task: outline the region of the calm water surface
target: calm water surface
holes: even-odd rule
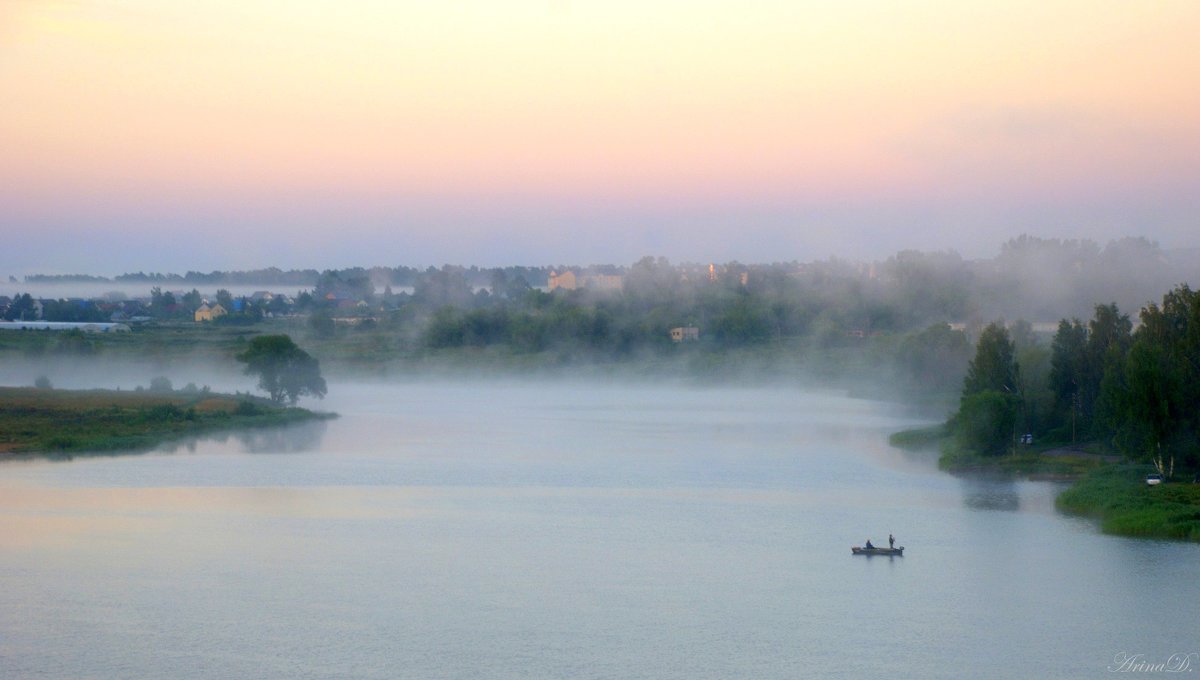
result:
[[[0,676],[24,678],[614,678],[981,677],[1110,677],[1118,654],[1140,654],[1151,664],[1192,653],[1192,672],[1200,673],[1200,547],[1102,536],[1090,522],[1056,514],[1053,483],[964,480],[938,473],[929,457],[890,449],[885,436],[914,422],[886,404],[791,390],[492,384],[333,385],[328,407],[344,415],[332,422],[190,444],[153,454],[0,464]],[[869,538],[882,543],[890,530],[907,549],[903,559],[851,557],[849,547]]]

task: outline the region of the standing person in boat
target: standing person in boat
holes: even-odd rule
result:
[[[889,548],[894,549],[894,539],[893,535],[889,533],[889,538],[888,536],[889,544]]]
[[[865,544],[865,548],[868,549],[874,549],[874,547],[870,540],[871,539],[867,539]]]

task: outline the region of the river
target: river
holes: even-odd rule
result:
[[[887,433],[919,423],[895,406],[828,393],[783,389],[625,386],[601,383],[428,383],[331,386],[327,407],[343,414],[337,421],[190,442],[147,454],[4,463],[0,473],[0,677],[105,678],[769,678],[890,676],[920,678],[1108,678],[1123,662],[1200,666],[1196,605],[1200,600],[1200,546],[1102,536],[1091,522],[1054,511],[1055,483],[961,479],[938,472],[932,457],[889,448]],[[848,549],[868,538],[883,544],[891,531],[906,549],[904,558],[853,557]]]

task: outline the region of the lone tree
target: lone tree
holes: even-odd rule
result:
[[[318,361],[296,345],[287,334],[258,336],[252,339],[247,349],[236,357],[238,361],[246,364],[245,373],[259,376],[258,387],[267,392],[273,402],[281,404],[286,398],[291,405],[296,404],[300,396],[307,395],[322,398],[326,393],[326,383],[320,373]]]

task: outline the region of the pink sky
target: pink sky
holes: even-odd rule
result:
[[[646,253],[700,261],[883,257],[900,248],[956,249],[968,255],[987,255],[1016,233],[1100,240],[1142,234],[1169,246],[1195,246],[1200,197],[1200,2],[756,2],[316,2],[97,0],[6,0],[0,6],[0,224],[9,246],[0,255],[0,274],[375,264],[629,262]]]

